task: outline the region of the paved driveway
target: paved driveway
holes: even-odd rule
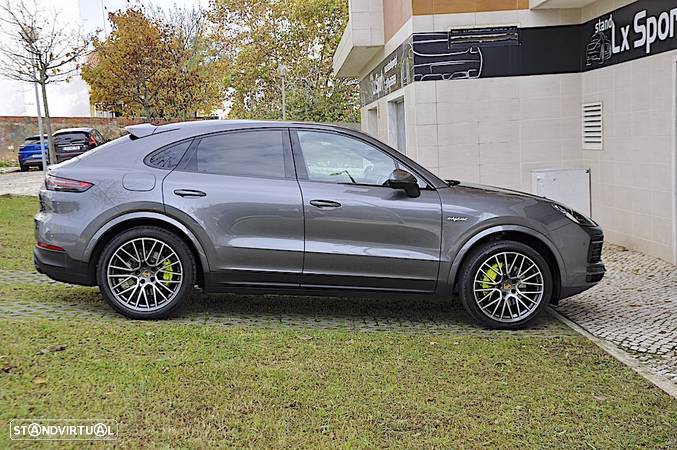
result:
[[[9,194],[14,195],[24,195],[37,196],[40,188],[42,186],[44,179],[44,173],[40,170],[33,170],[26,172],[21,172],[17,171],[8,173],[0,173],[0,195],[5,195]]]
[[[562,301],[556,310],[582,327],[595,336],[608,340],[647,364],[655,371],[677,382],[677,266],[649,256],[617,246],[606,244],[603,256],[608,271],[605,277],[599,285],[579,295]]]

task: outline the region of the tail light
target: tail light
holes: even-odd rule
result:
[[[97,144],[95,139],[93,135],[89,134],[91,135],[88,135],[88,139],[87,140],[88,144],[92,146],[96,146]]]
[[[54,245],[42,242],[37,242],[36,246],[42,249],[61,252],[65,251],[65,249],[59,246]]]
[[[45,185],[47,190],[55,191],[70,192],[84,192],[93,186],[93,183],[82,181],[75,180],[53,176],[54,175],[47,174],[45,180]]]

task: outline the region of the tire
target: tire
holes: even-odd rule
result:
[[[194,286],[196,267],[192,252],[180,237],[162,228],[151,226],[141,226],[124,231],[113,238],[104,248],[100,255],[97,265],[97,282],[104,298],[115,310],[132,319],[157,319],[169,317],[190,295]]]
[[[25,172],[29,170],[29,167],[25,165],[20,164],[20,170],[21,172]]]
[[[539,316],[551,301],[553,290],[553,277],[548,264],[540,253],[528,246],[519,242],[506,240],[485,243],[471,252],[464,262],[459,279],[459,292],[463,306],[472,318],[489,328],[498,329],[522,329]]]

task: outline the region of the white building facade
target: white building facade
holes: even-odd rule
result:
[[[535,192],[535,173],[560,173],[564,169],[587,169],[589,186],[570,186],[572,192],[586,192],[590,215],[603,226],[607,240],[677,263],[676,175],[677,55],[677,3],[673,0],[486,0],[464,1],[438,0],[350,0],[350,20],[333,60],[336,74],[360,79],[363,129],[428,167],[439,176]],[[560,182],[559,191],[570,189]]]

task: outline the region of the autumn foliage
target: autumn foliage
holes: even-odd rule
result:
[[[90,85],[90,100],[101,109],[113,111],[128,116],[143,116],[149,118],[187,118],[209,113],[222,105],[223,79],[219,76],[218,65],[210,46],[206,45],[204,32],[194,30],[199,23],[190,24],[193,28],[182,27],[152,16],[141,8],[133,8],[109,14],[112,31],[106,39],[95,38],[93,42],[94,52],[90,57],[88,63],[82,70],[82,78]]]

